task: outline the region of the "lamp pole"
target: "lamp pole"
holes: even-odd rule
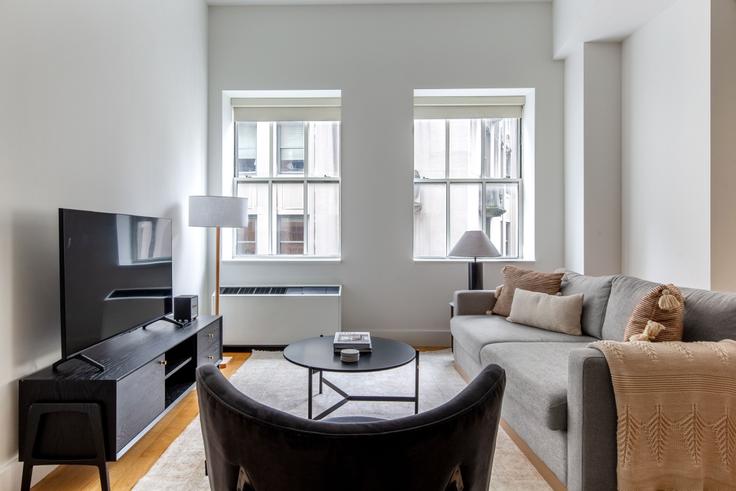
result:
[[[220,279],[221,257],[220,258],[221,250],[221,230],[220,226],[216,226],[216,278],[215,315],[220,315]]]
[[[483,290],[483,268],[482,263],[477,262],[477,257],[473,257],[473,262],[468,262],[468,289],[473,290]]]

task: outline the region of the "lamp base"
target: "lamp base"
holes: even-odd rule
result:
[[[468,263],[468,290],[483,290],[483,268],[482,263],[476,261]]]

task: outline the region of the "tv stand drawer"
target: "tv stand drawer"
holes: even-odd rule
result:
[[[197,336],[197,366],[209,363],[214,363],[221,359],[222,355],[221,350],[221,323],[216,323],[199,332]]]
[[[165,408],[165,392],[164,388],[165,368],[165,356],[162,355],[119,381],[117,385],[117,412],[118,416],[116,438],[116,451],[120,451],[124,447],[159,415]]]

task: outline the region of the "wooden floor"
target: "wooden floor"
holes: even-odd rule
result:
[[[198,405],[195,391],[192,391],[118,461],[109,463],[109,474],[112,491],[128,491],[146,474],[166,449],[192,421],[198,414]],[[60,466],[32,488],[37,491],[95,491],[100,489],[98,469],[90,466]],[[225,353],[232,358],[228,364],[222,371],[228,377],[236,371],[249,357],[250,353]]]
[[[119,460],[108,464],[111,488],[114,491],[128,491],[146,474],[168,447],[181,433],[198,414],[196,393],[192,391]],[[90,466],[60,466],[32,488],[36,491],[95,491],[100,490],[98,469]],[[223,372],[228,377],[234,373],[249,357],[251,353],[224,353],[232,358]],[[418,351],[431,351],[445,348],[429,347],[419,347]]]

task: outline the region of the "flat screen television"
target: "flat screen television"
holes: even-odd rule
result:
[[[59,209],[62,354],[62,361],[79,355],[82,351],[103,341],[160,319],[172,311],[172,224],[171,219],[65,209]]]

